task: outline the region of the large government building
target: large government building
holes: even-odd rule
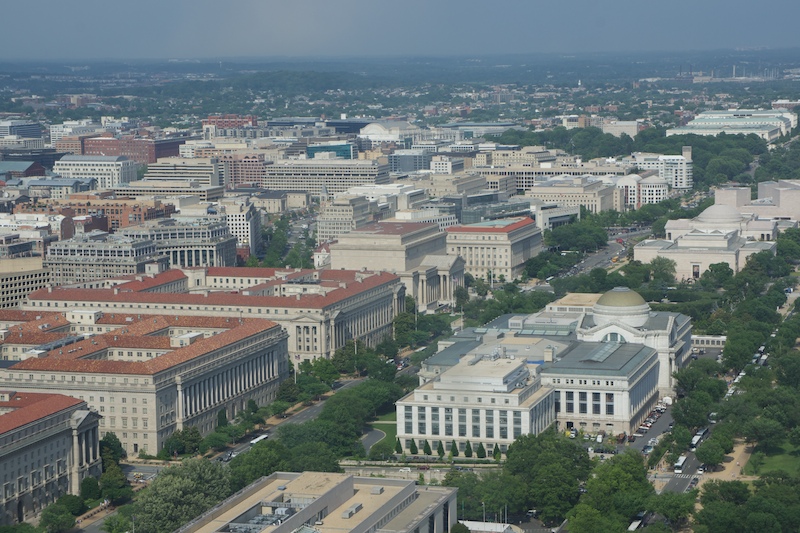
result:
[[[11,525],[29,520],[64,494],[79,494],[81,481],[87,477],[99,477],[101,466],[98,423],[99,415],[82,400],[56,393],[33,393],[16,391],[6,386],[0,393],[0,470],[4,479],[0,497],[0,525]]]
[[[398,276],[386,272],[376,273],[366,271],[215,267],[174,270],[76,287],[61,287],[44,289],[31,293],[22,308],[39,311],[100,310],[104,312],[131,313],[138,315],[213,316],[241,319],[250,318],[265,318],[280,324],[289,334],[288,352],[296,364],[319,357],[329,358],[350,339],[358,339],[373,346],[392,334],[392,322],[397,313],[404,310],[405,290]]]
[[[129,314],[105,310],[73,309],[51,312],[3,311],[2,359],[9,362],[0,369],[0,381],[9,391],[66,394],[85,402],[100,414],[100,433],[115,432],[129,456],[143,451],[154,455],[173,432],[188,426],[196,426],[203,435],[215,430],[218,412],[224,409],[231,420],[251,399],[262,405],[272,401],[281,381],[289,375],[287,335],[277,323],[265,319],[207,316],[178,316],[174,314]]]

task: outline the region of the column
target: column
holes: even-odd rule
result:
[[[177,429],[182,431],[183,427],[183,422],[186,417],[186,414],[184,404],[184,394],[181,380],[179,377],[176,381],[177,387],[177,411],[178,415],[177,424]]]

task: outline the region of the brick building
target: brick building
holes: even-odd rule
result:
[[[179,148],[187,139],[182,137],[178,138],[151,139],[129,136],[113,137],[109,136],[98,137],[85,139],[82,155],[119,156],[124,156],[141,164],[147,164],[156,163],[159,158],[174,157],[179,157]]]

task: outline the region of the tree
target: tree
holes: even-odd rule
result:
[[[221,451],[227,448],[228,440],[229,440],[227,435],[220,432],[213,432],[205,437],[201,445],[201,450],[206,449],[204,450],[212,449],[217,451]]]
[[[465,457],[470,458],[472,457],[473,453],[473,451],[471,445],[469,441],[467,441],[465,447],[464,453]]]
[[[494,460],[499,462],[501,458],[501,452],[499,447],[496,442],[493,451],[493,458]]]
[[[221,409],[218,413],[217,418],[217,428],[221,428],[226,426],[229,424],[226,411],[225,409]]]
[[[395,452],[398,454],[402,454],[403,452],[403,448],[399,438],[396,438],[395,448]]]
[[[101,475],[99,483],[100,485],[102,496],[115,504],[130,499],[132,496],[133,492],[123,472],[116,463],[110,463],[105,472]]]
[[[276,394],[276,400],[287,402],[293,404],[296,402],[300,393],[299,387],[290,378],[281,383]]]
[[[237,455],[229,464],[231,490],[237,491],[263,476],[269,475],[276,471],[286,469],[286,463],[290,455],[290,451],[279,440],[272,439],[261,442],[252,448],[248,453]]]
[[[455,524],[450,529],[451,533],[470,533],[470,531],[466,526],[459,522]]]
[[[270,411],[273,416],[284,417],[285,413],[293,406],[287,402],[278,400],[270,404]]]
[[[426,455],[432,455],[432,450],[428,440],[427,439],[424,441],[423,452]]]
[[[108,533],[125,533],[130,532],[132,528],[130,519],[118,511],[118,512],[106,517],[100,529]],[[122,509],[128,506],[124,506]]]
[[[414,455],[418,454],[418,448],[415,439],[411,439],[411,442],[409,450],[412,455]]]
[[[118,464],[121,459],[126,455],[125,451],[120,441],[114,432],[107,432],[100,441],[101,456],[103,460],[103,469],[107,469],[107,463],[112,462]]]
[[[386,439],[383,439],[371,447],[368,455],[370,460],[376,461],[381,460],[385,460],[393,456],[395,451],[392,443]]]
[[[666,519],[673,530],[679,530],[685,523],[687,519],[694,509],[696,495],[694,491],[683,493],[665,491],[660,494],[651,498],[646,508],[661,515]]]
[[[94,500],[100,498],[101,494],[99,485],[98,480],[94,477],[88,476],[82,480],[80,488],[80,493],[81,497],[85,500]]]
[[[181,464],[164,469],[140,498],[135,522],[144,531],[165,532],[174,530],[205,511],[231,494],[227,469],[217,462],[213,462],[203,459],[189,459]]]
[[[40,519],[40,526],[44,528],[49,533],[60,533],[68,530],[74,527],[75,523],[75,518],[65,506],[55,503],[45,508],[42,512]]]
[[[437,456],[438,454],[440,460],[444,458],[445,454],[445,450],[444,447],[443,442],[444,441],[440,440],[437,449]]]
[[[338,371],[330,360],[321,357],[314,360],[312,364],[312,373],[323,383],[330,387],[340,376]]]
[[[786,432],[783,426],[778,422],[772,419],[763,417],[759,417],[746,424],[744,428],[744,434],[748,442],[756,442],[765,450],[769,450],[778,446],[786,438]]]
[[[656,256],[649,264],[653,281],[661,283],[670,284],[675,282],[676,262],[666,257]]]
[[[78,516],[85,512],[87,509],[86,505],[81,497],[76,495],[66,494],[58,498],[56,504],[67,508],[73,516]]]
[[[486,451],[483,445],[483,443],[479,443],[479,444],[476,450],[476,457],[482,459],[486,457]]]
[[[696,454],[697,459],[708,466],[715,467],[723,462],[725,455],[723,450],[719,443],[715,441],[712,436],[712,438],[704,442],[697,447]]]
[[[455,440],[453,439],[451,443],[450,452],[454,458],[459,456],[459,451],[458,446]]]

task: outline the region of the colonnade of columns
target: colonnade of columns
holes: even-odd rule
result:
[[[275,351],[271,351],[243,362],[237,366],[227,368],[203,380],[188,384],[182,384],[179,388],[179,409],[183,420],[207,409],[216,407],[222,403],[248,390],[273,380],[279,373],[278,363],[275,356]]]

